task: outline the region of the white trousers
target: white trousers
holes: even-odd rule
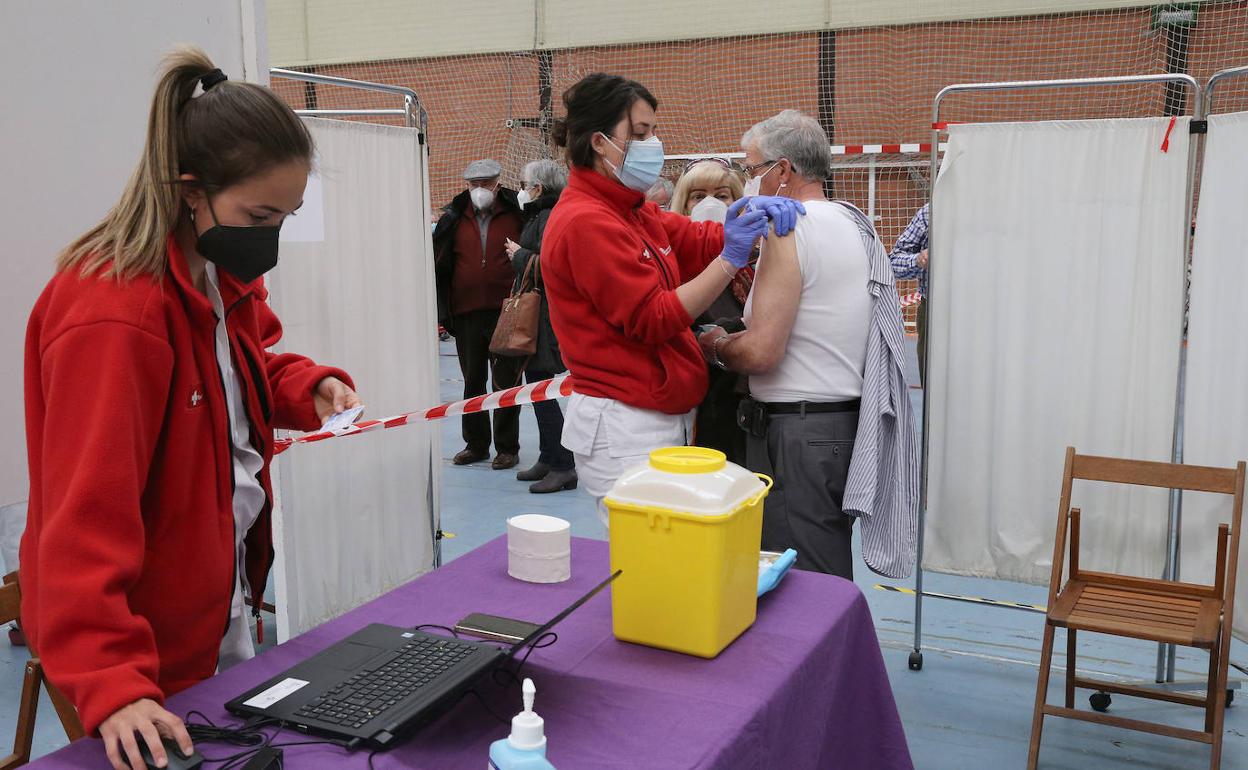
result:
[[[18,570],[18,554],[20,542],[26,525],[27,509],[27,502],[22,502],[0,507],[0,574]]]
[[[226,670],[244,661],[255,657],[255,650],[251,635],[251,631],[246,610],[231,617],[229,626],[219,648],[218,673]]]
[[[594,498],[598,515],[604,526],[608,525],[607,511],[603,501],[619,478],[629,470],[647,462],[651,451],[662,447],[687,445],[692,433],[693,413],[671,415],[630,406],[619,401],[574,393],[569,400],[565,416],[562,444],[574,453],[579,483]]]

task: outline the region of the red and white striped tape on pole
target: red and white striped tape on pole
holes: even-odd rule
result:
[[[931,143],[895,143],[893,144],[834,145],[830,147],[832,155],[858,155],[931,153]],[[946,145],[942,144],[938,148],[943,151]]]
[[[276,439],[274,454],[280,454],[296,444],[312,443],[338,437],[401,427],[414,423],[437,420],[447,417],[516,406],[570,396],[573,390],[570,375],[564,374],[554,378],[511,388],[476,397],[382,419],[366,420],[335,431],[323,431]]]
[[[876,155],[889,154],[920,154],[931,153],[931,143],[884,143],[880,144],[844,145],[830,145],[831,155],[838,156]],[[738,160],[744,158],[744,152],[730,152],[726,153],[694,153],[665,155],[665,161],[689,161],[712,158],[725,158]],[[942,152],[946,149],[946,143],[938,144],[938,150]]]

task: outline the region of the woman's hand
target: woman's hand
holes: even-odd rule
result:
[[[505,248],[509,258],[514,258],[517,251],[521,248],[520,245],[509,238],[505,239]]]
[[[318,383],[314,391],[314,400],[316,412],[322,423],[334,415],[362,404],[356,392],[336,377],[326,377]]]
[[[768,216],[764,210],[747,208],[752,199],[744,198],[737,201],[728,208],[727,217],[724,226],[724,244],[721,256],[734,267],[740,269],[747,264],[753,251],[754,243],[767,232]]]
[[[800,201],[778,196],[755,196],[744,200],[748,200],[751,209],[764,211],[774,227],[776,235],[782,237],[788,235],[795,227],[799,216],[806,214],[806,209]]]
[[[184,754],[190,754],[194,749],[191,739],[182,720],[162,707],[153,700],[144,698],[117,710],[100,725],[99,732],[104,742],[107,755],[115,770],[146,770],[147,766],[140,753],[136,732],[145,741],[156,764],[163,767],[167,764],[167,755],[161,737],[172,738]]]

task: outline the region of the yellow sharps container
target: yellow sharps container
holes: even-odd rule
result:
[[[617,639],[709,658],[715,657],[755,621],[763,502],[772,480],[727,462],[723,452],[695,447],[671,447],[652,451],[648,464],[634,468],[620,478],[604,502],[608,509],[611,569],[624,572],[611,586],[614,635]]]

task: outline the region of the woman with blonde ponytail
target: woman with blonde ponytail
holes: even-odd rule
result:
[[[164,698],[254,654],[246,607],[257,617],[272,558],[270,469],[274,428],[309,430],[359,402],[348,375],[295,354],[268,352],[281,336],[281,325],[267,305],[262,275],[276,264],[280,225],[299,208],[313,155],[311,136],[295,114],[267,88],[228,79],[199,49],[183,48],[168,56],[152,102],[142,158],[117,202],[100,223],[68,246],[29,319],[25,365],[26,423],[31,484],[28,527],[21,545],[22,623],[51,681],[74,702],[86,730],[101,737],[116,770],[145,768],[138,742],[146,743],[158,765],[167,757],[161,738],[171,739],[187,754],[193,749],[181,719],[163,708]]]

